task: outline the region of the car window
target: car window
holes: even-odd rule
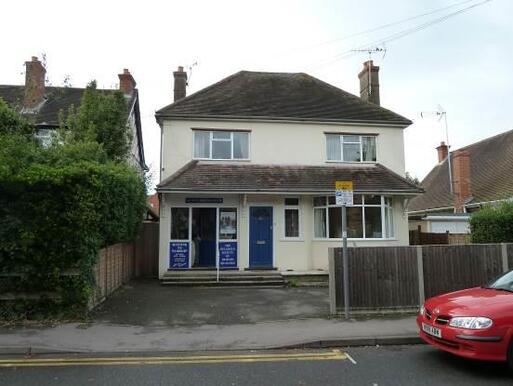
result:
[[[501,289],[512,290],[513,292],[513,271],[510,271],[506,273],[491,281],[486,287],[490,288]]]

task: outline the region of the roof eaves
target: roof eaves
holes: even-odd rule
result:
[[[225,188],[204,188],[192,187],[174,188],[166,187],[164,183],[158,185],[156,191],[162,193],[170,192],[179,193],[280,193],[293,194],[297,193],[320,194],[334,194],[334,189],[297,189],[293,190],[289,189],[251,189],[237,188],[233,189]],[[375,193],[384,194],[407,195],[415,195],[419,193],[418,191],[407,189],[355,189],[354,192],[358,194],[370,194]]]
[[[262,121],[266,122],[271,121],[294,122],[309,122],[307,123],[317,122],[325,124],[341,124],[364,125],[371,125],[388,126],[401,128],[405,128],[412,124],[412,122],[408,120],[402,121],[404,122],[389,120],[375,120],[353,119],[332,119],[312,118],[292,117],[270,116],[251,116],[229,115],[210,115],[188,114],[156,114],[157,119],[162,118],[174,118],[180,120],[220,120],[233,121],[237,120],[250,121]]]

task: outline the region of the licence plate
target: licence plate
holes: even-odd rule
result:
[[[438,338],[442,338],[442,336],[441,329],[435,327],[424,323],[422,323],[422,330],[428,334],[434,336]]]

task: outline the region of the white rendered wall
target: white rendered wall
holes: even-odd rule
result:
[[[162,180],[169,176],[193,159],[193,128],[207,129],[250,130],[250,161],[211,161],[215,162],[235,162],[263,164],[302,165],[333,165],[337,163],[326,162],[326,143],[325,132],[355,133],[362,134],[377,134],[377,162],[403,176],[405,176],[403,130],[399,128],[387,127],[355,126],[336,124],[284,123],[215,121],[165,120],[163,124],[162,153]]]

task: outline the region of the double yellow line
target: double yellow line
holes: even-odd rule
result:
[[[333,350],[328,352],[314,353],[297,353],[251,354],[219,355],[181,356],[141,357],[79,358],[50,358],[10,359],[0,360],[0,367],[41,367],[64,366],[104,366],[127,365],[153,365],[176,364],[193,364],[216,363],[257,362],[305,361],[347,360],[347,355],[339,350]]]

